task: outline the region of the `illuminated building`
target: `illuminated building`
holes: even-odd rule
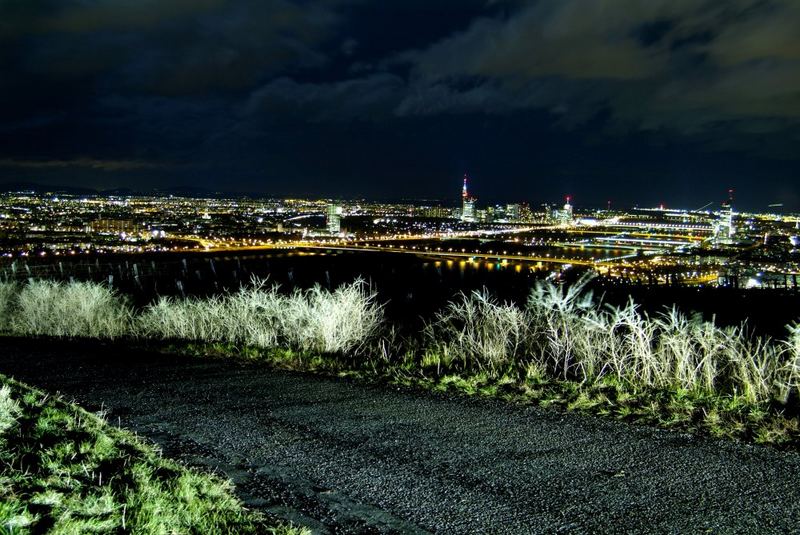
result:
[[[567,195],[566,202],[561,210],[554,210],[553,214],[553,218],[558,224],[565,225],[572,225],[574,218],[573,207],[570,203],[571,197]]]
[[[521,204],[507,204],[505,211],[506,220],[514,222],[519,221],[521,217]]]
[[[138,231],[138,226],[134,221],[129,220],[103,219],[99,219],[90,223],[88,230],[91,232],[109,234],[130,234]]]
[[[326,223],[327,229],[331,234],[339,234],[341,230],[341,217],[343,210],[341,206],[333,203],[327,205]]]
[[[464,199],[462,206],[461,220],[465,222],[475,222],[476,220],[475,202],[474,199]]]
[[[734,190],[730,189],[728,192],[728,200],[723,202],[719,213],[719,218],[715,230],[715,237],[717,242],[729,242],[736,236],[736,228],[734,222],[733,199]]]
[[[461,220],[465,222],[476,222],[476,216],[475,205],[476,199],[468,194],[468,178],[465,173],[463,180],[462,195],[462,205]]]
[[[436,206],[422,206],[414,209],[414,215],[426,218],[439,218],[443,219],[452,217],[454,209],[438,205]]]
[[[525,222],[529,222],[533,221],[533,214],[531,209],[527,202],[520,204],[519,215],[520,221]]]

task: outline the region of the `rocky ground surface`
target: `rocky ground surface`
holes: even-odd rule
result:
[[[800,454],[630,425],[574,414],[479,399],[446,396],[294,373],[226,361],[166,356],[112,344],[72,343],[0,339],[0,372],[51,392],[59,392],[92,411],[105,410],[108,421],[132,429],[159,444],[167,455],[229,476],[247,505],[309,526],[319,533],[784,533],[800,531]]]

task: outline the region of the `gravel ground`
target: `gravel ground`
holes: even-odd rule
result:
[[[212,467],[233,480],[241,497],[251,506],[307,525],[323,533],[800,533],[800,455],[730,442],[635,426],[585,416],[485,400],[450,397],[272,370],[260,366],[150,354],[111,344],[85,344],[7,339],[0,342],[0,372],[52,392],[58,391],[91,410],[106,410],[108,420],[134,430],[158,443],[168,455],[194,465]]]

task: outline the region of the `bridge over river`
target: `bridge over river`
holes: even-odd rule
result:
[[[331,246],[327,245],[304,245],[297,248],[305,250],[363,252],[384,252],[410,254],[419,256],[449,258],[463,258],[473,260],[480,260],[504,262],[521,262],[538,263],[565,264],[583,266],[593,266],[634,256],[630,255],[606,258],[598,260],[583,258],[528,255],[520,253],[515,254],[488,252],[479,252],[444,250],[440,248],[419,248],[383,246],[377,245],[360,246],[352,245],[348,246],[342,245]]]

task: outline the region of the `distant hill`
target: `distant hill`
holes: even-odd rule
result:
[[[116,189],[103,190],[97,193],[103,195],[116,196],[133,196],[142,194],[138,191],[130,188],[114,188]]]
[[[56,185],[46,185],[30,182],[6,182],[0,184],[0,191],[5,192],[11,192],[30,191],[41,194],[46,193],[58,193],[74,195],[96,195],[99,191],[89,188],[72,186]]]
[[[249,192],[216,191],[200,187],[190,186],[173,186],[149,189],[137,189],[126,187],[99,190],[86,187],[70,186],[59,184],[41,184],[33,182],[14,181],[12,182],[0,182],[0,193],[9,192],[33,192],[37,194],[58,194],[82,196],[118,196],[122,197],[131,196],[170,196],[192,198],[208,198],[212,199],[231,198],[267,199],[273,197],[267,193]],[[395,203],[424,202],[449,206],[456,204],[450,199],[420,199],[398,198],[381,198],[372,200],[379,202]]]
[[[250,196],[246,194],[217,191],[213,191],[199,187],[181,186],[174,186],[172,187],[155,189],[150,192],[151,193],[184,197],[203,198],[237,197]]]
[[[83,187],[34,183],[17,181],[0,183],[0,192],[33,192],[39,194],[52,193],[56,194],[102,196],[124,196],[155,195],[200,198],[211,198],[264,197],[264,195],[236,192],[213,191],[203,188],[178,186],[148,190],[140,190],[129,188],[118,188],[103,190],[99,190]]]

